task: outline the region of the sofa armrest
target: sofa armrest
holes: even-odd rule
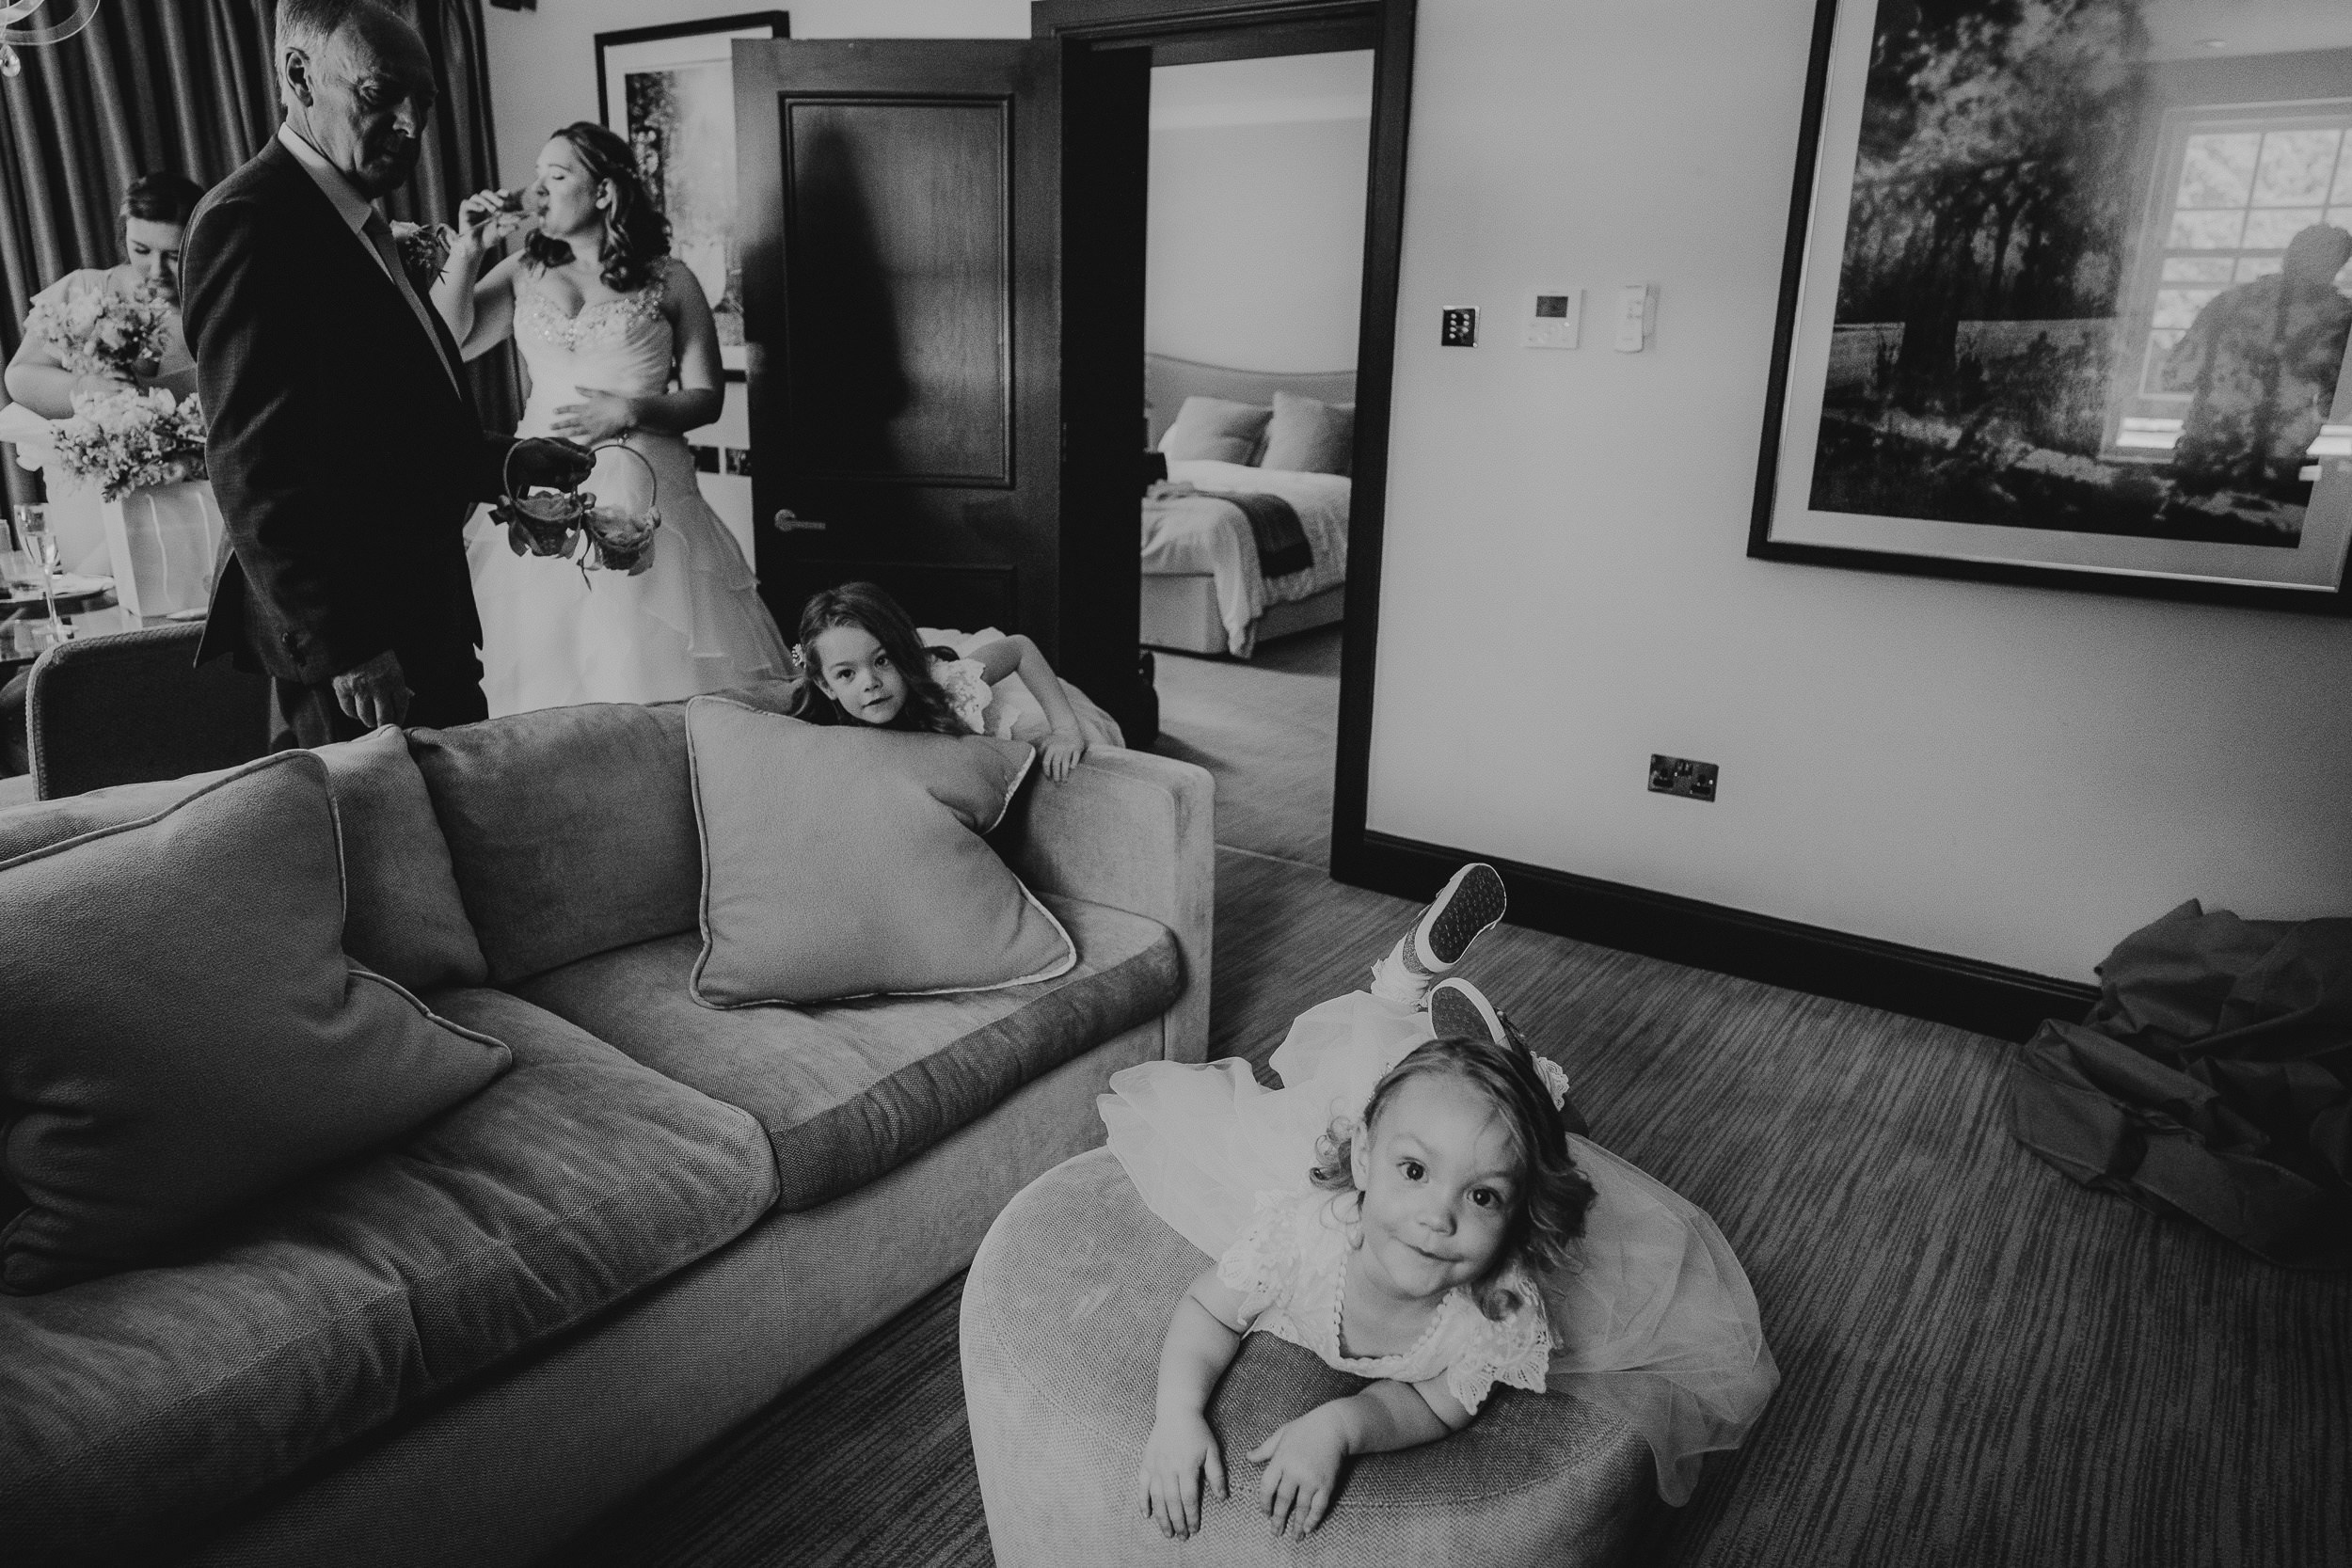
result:
[[[1184,990],[1168,1015],[1166,1053],[1169,1060],[1196,1062],[1205,1059],[1208,1028],[1215,867],[1212,776],[1199,766],[1124,749],[1096,748],[1061,784],[1040,777],[1025,789],[994,839],[1006,862],[1034,889],[1106,905],[1155,919],[1173,932],[1184,967]]]

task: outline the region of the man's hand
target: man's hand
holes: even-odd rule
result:
[[[338,704],[345,714],[372,730],[386,724],[400,724],[413,695],[395,652],[388,649],[332,679]]]
[[[586,479],[595,463],[589,451],[570,441],[539,437],[517,441],[507,462],[507,472],[517,488],[532,485],[572,490]]]

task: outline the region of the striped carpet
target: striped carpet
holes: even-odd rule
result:
[[[1467,969],[1543,1047],[1567,1064],[1598,1137],[1711,1211],[1750,1268],[1785,1378],[1781,1392],[1743,1451],[1715,1459],[1688,1509],[1660,1510],[1640,1561],[1749,1568],[1866,1564],[2315,1568],[2352,1561],[2352,1278],[2298,1276],[2267,1267],[2198,1230],[2072,1187],[2007,1137],[2000,1087],[2011,1046],[1958,1031],[1505,927],[1484,941]],[[962,1407],[954,1338],[961,1281],[951,1282],[652,1494],[608,1520],[559,1560],[615,1564],[989,1564]],[[1220,850],[1212,1053],[1263,1060],[1301,1007],[1352,987],[1410,911],[1397,901],[1329,883],[1313,865],[1245,846]],[[1229,800],[1249,784],[1246,770],[1220,778],[1220,838]]]

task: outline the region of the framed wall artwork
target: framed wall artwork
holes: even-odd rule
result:
[[[2323,0],[1819,0],[1749,554],[1761,558],[2344,613],[2352,491],[2352,5]]]
[[[788,39],[788,13],[779,9],[598,34],[596,42],[600,121],[632,145],[653,198],[671,222],[674,252],[692,269],[714,308],[724,366],[738,379],[745,364],[740,269],[732,233],[736,196],[731,43],[738,39]]]

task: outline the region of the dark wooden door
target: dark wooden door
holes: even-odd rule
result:
[[[739,41],[735,52],[739,196],[758,566],[768,602],[788,631],[811,591],[855,578],[882,582],[925,625],[1022,630],[1146,743],[1154,717],[1136,675],[1136,485],[1148,56],[1110,57],[1050,41],[994,40]],[[1064,135],[1073,115],[1089,129],[1083,140]]]

